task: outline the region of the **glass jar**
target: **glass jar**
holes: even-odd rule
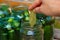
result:
[[[39,25],[38,28],[36,24],[35,26],[31,28],[31,26],[27,23],[26,23],[22,26],[23,28],[21,30],[22,36],[22,40],[42,40],[42,35],[43,37],[42,31]],[[23,30],[23,31],[22,32],[22,30]]]
[[[44,30],[44,35],[43,33],[44,37],[44,40],[53,40],[53,37],[54,33],[53,35],[54,25],[54,21],[55,21],[54,17],[48,16],[45,15],[41,13],[39,15],[37,12],[37,19],[42,23],[42,27]]]
[[[7,5],[6,4],[2,4],[0,5],[0,34],[1,35],[0,38],[1,40],[20,40],[20,38],[18,38],[18,37],[20,37],[20,18],[19,17],[15,15],[15,13],[13,12],[14,10]],[[17,38],[15,39],[15,38]],[[12,11],[13,10],[13,11]],[[17,36],[17,37],[16,36]]]
[[[20,35],[22,39],[20,40],[42,40],[43,38],[42,28],[41,24],[38,24],[38,20],[36,19],[36,15],[33,11],[29,11],[27,7],[25,6],[18,6],[20,7],[15,7],[15,9],[18,9],[17,12],[23,11],[22,12],[21,14],[20,12],[20,17],[22,15],[23,18],[21,20],[21,25],[20,34],[22,35]],[[20,10],[21,11],[19,11],[19,10]]]
[[[54,31],[54,24],[55,20],[54,17],[48,16],[46,18],[46,22],[44,26],[44,39],[47,40],[53,40],[54,33],[53,29]]]

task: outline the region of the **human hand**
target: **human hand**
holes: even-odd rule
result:
[[[35,1],[29,8],[29,10],[34,10],[35,12],[39,12],[40,13],[41,12],[46,15],[53,16],[60,16],[60,0],[35,0]]]

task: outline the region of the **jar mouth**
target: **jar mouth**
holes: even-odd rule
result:
[[[27,8],[27,6],[16,6],[18,7],[14,7],[17,8]]]
[[[28,6],[21,5],[19,6],[13,8],[13,9],[18,11],[19,10],[24,10],[28,9]]]

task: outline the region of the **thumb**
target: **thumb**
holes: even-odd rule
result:
[[[38,7],[33,10],[33,11],[39,13],[41,12],[40,7]]]

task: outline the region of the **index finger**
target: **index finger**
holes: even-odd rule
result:
[[[29,7],[29,10],[31,10],[41,5],[41,0],[35,0],[33,4]]]

